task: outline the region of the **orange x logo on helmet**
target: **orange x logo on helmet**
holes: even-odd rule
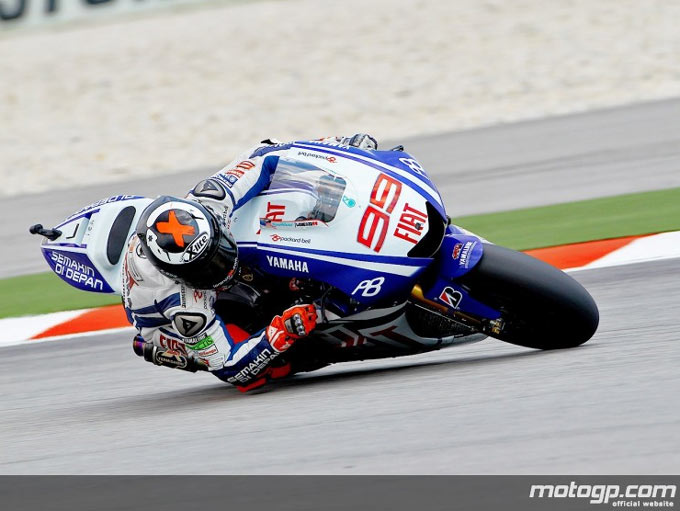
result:
[[[181,247],[185,247],[184,236],[191,236],[195,234],[195,228],[190,225],[185,225],[180,223],[177,218],[174,210],[169,210],[168,222],[157,222],[156,227],[159,233],[172,235],[174,241],[177,246]]]

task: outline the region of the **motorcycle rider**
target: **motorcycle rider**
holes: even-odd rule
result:
[[[166,196],[157,197],[142,213],[136,232],[129,242],[123,263],[123,303],[129,322],[140,331],[135,340],[135,349],[152,345],[197,361],[222,380],[234,384],[242,391],[260,387],[270,379],[287,376],[290,366],[275,367],[272,362],[298,339],[309,335],[317,324],[317,312],[313,304],[293,306],[274,317],[265,329],[240,339],[215,311],[216,291],[227,289],[239,270],[237,245],[229,229],[231,216],[249,200],[269,186],[280,156],[292,146],[265,139],[261,144],[247,151],[214,175],[198,183],[184,199]],[[352,137],[332,137],[319,140],[371,150],[378,148],[375,139],[367,134],[357,134]]]

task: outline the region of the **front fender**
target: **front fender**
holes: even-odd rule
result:
[[[481,238],[471,234],[460,232],[454,232],[453,229],[448,229],[441,246],[438,257],[439,275],[447,279],[456,279],[467,273],[481,260],[483,253],[483,244]]]
[[[464,232],[453,225],[449,225],[437,257],[437,276],[431,284],[422,290],[424,298],[441,306],[452,312],[458,311],[493,320],[501,316],[500,312],[486,305],[471,297],[466,288],[456,281],[457,279],[469,272],[477,265],[482,258],[484,250],[482,238],[468,232]]]

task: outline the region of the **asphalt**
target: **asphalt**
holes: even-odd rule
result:
[[[583,347],[566,351],[538,352],[493,341],[407,358],[345,364],[311,373],[253,395],[243,395],[206,374],[195,375],[151,366],[132,354],[129,332],[107,334],[0,349],[0,474],[107,473],[302,474],[415,473],[591,473],[677,473],[680,466],[680,427],[677,316],[680,304],[680,259],[575,273],[600,305],[601,325],[595,337]],[[423,160],[455,214],[503,209],[641,190],[680,186],[679,101],[671,101],[408,141],[411,151]],[[58,207],[74,209],[62,195],[59,201],[36,197],[15,200],[47,223]],[[9,274],[22,272],[32,264],[27,258],[9,269]],[[78,204],[91,201],[87,189],[72,193]],[[176,177],[189,185],[201,172]],[[176,185],[166,178],[155,190]]]
[[[299,474],[416,473],[647,474],[677,473],[680,463],[680,410],[676,404],[680,388],[677,313],[680,307],[679,260],[672,260],[580,272],[574,275],[591,291],[600,306],[602,321],[597,335],[581,348],[551,352],[532,351],[493,340],[408,358],[340,365],[304,375],[254,395],[244,395],[206,374],[191,374],[152,366],[133,355],[129,335],[123,333],[0,349],[0,436],[2,444],[0,474],[103,473]]]
[[[420,160],[439,188],[451,216],[490,212],[612,195],[680,186],[680,98],[591,112],[398,141],[384,141],[380,146],[388,148],[400,142]],[[37,222],[52,226],[79,208],[101,198],[119,194],[157,195],[165,193],[183,195],[198,181],[218,169],[198,169],[155,178],[107,184],[4,199],[0,202],[0,218],[5,220],[0,236],[0,246],[8,248],[0,252],[0,278],[48,270],[38,248],[39,240],[27,233],[28,226]],[[263,137],[276,135],[263,133]]]

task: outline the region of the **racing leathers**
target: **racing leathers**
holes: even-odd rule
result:
[[[138,330],[143,341],[197,361],[222,380],[246,389],[259,386],[276,375],[271,363],[279,355],[287,350],[297,338],[308,336],[316,324],[317,314],[313,305],[293,307],[274,317],[268,327],[241,340],[236,338],[222,319],[215,311],[216,291],[193,289],[160,273],[145,256],[137,237],[133,237],[129,242],[123,263],[123,302],[128,319]],[[197,201],[223,219],[228,227],[233,213],[268,186],[276,169],[279,157],[291,146],[267,140],[240,156],[214,175],[198,183],[186,197]],[[363,147],[376,148],[375,139],[361,134],[347,139],[329,139]]]

